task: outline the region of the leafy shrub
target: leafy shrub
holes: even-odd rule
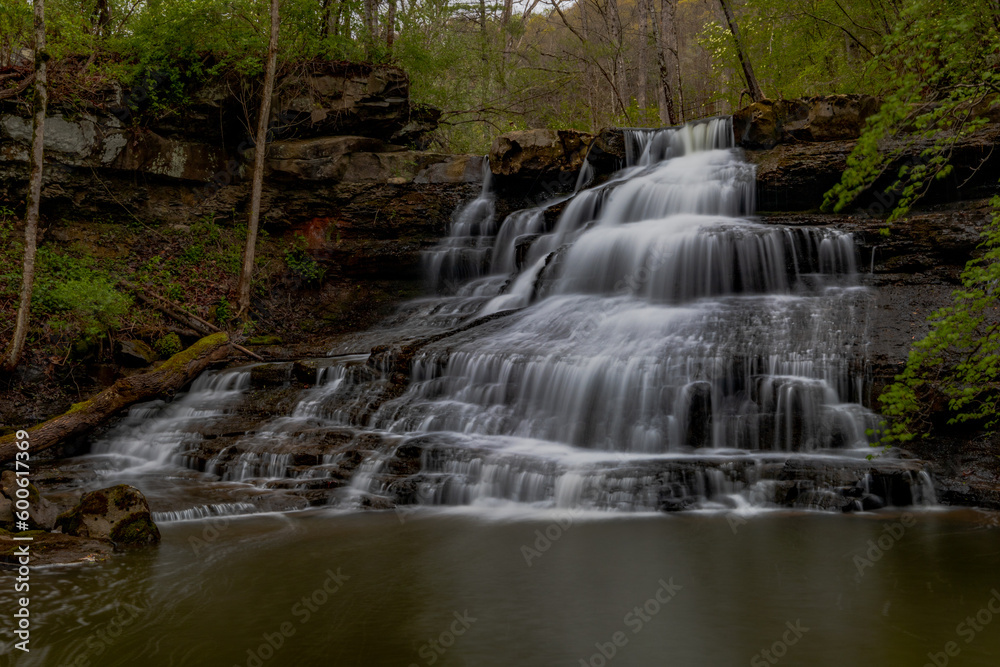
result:
[[[119,324],[119,319],[127,313],[131,304],[131,299],[115,290],[114,286],[108,281],[102,278],[86,278],[56,283],[48,293],[45,300],[49,308],[55,312],[68,311],[73,313],[79,321],[81,332],[86,335],[100,335],[117,328]]]
[[[326,271],[305,250],[306,240],[301,234],[297,234],[292,248],[286,249],[285,254],[285,262],[289,271],[305,283],[321,283]]]
[[[162,357],[166,358],[170,357],[179,352],[184,348],[179,337],[176,333],[169,333],[159,338],[155,343],[153,347]]]

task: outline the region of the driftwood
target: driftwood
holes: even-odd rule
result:
[[[89,400],[74,405],[65,413],[27,430],[30,444],[29,451],[32,455],[90,431],[136,403],[169,395],[186,385],[211,364],[225,359],[230,353],[229,337],[224,333],[215,333],[200,340],[185,350],[173,356],[153,371],[121,379]],[[7,463],[13,460],[18,449],[15,435],[0,436],[0,463]]]
[[[183,310],[179,305],[157,294],[145,291],[133,285],[128,285],[141,301],[188,328],[203,335],[223,332],[218,327],[193,314]],[[231,342],[231,347],[245,355],[259,361],[264,361],[262,357],[240,345]]]

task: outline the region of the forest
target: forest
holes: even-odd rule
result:
[[[599,0],[461,3],[447,0],[256,0],[49,0],[44,4],[48,95],[65,106],[96,99],[97,92],[113,84],[144,93],[131,97],[123,118],[133,128],[184,116],[190,90],[208,81],[223,80],[243,91],[247,134],[268,107],[257,107],[270,54],[275,71],[286,75],[319,60],[398,65],[408,74],[413,107],[431,110],[439,128],[420,146],[449,153],[485,153],[498,133],[528,128],[574,129],[592,132],[608,127],[660,127],[731,113],[753,102],[835,94],[866,94],[881,100],[837,185],[826,194],[825,210],[846,211],[876,180],[890,178],[893,203],[887,222],[898,221],[935,181],[949,176],[951,147],[988,122],[982,112],[1000,90],[1000,4],[995,0]],[[886,415],[897,418],[882,438],[905,441],[926,428],[928,404],[920,389],[932,378],[943,387],[957,420],[989,420],[998,405],[993,395],[1000,338],[986,317],[994,303],[996,230],[985,230],[985,256],[969,264],[953,308],[934,314],[930,337],[917,343],[905,374],[883,396]],[[28,113],[33,61],[32,2],[7,0],[0,8],[0,98]],[[82,300],[93,314],[82,324],[55,319],[69,333],[101,334],[118,327],[129,303],[107,280],[86,271],[97,296],[80,299],[81,281],[60,279],[32,298],[41,312],[66,310]],[[320,274],[294,246],[277,252],[306,277]],[[6,271],[3,287],[4,310],[13,312],[20,271]],[[246,310],[253,252],[244,254],[237,309]],[[255,247],[260,192],[256,193],[248,227],[236,221],[236,238],[249,229],[248,249]],[[912,164],[887,172],[896,157],[915,149],[921,157]],[[230,268],[239,264],[234,240],[218,242]],[[227,320],[230,306],[224,294],[216,306]],[[42,247],[41,262],[60,264]],[[14,220],[15,210],[4,206],[2,220]],[[21,252],[14,240],[8,251]]]
[[[945,2],[930,0],[583,0],[579,2],[544,0],[466,3],[443,0],[282,0],[280,9],[279,66],[287,69],[314,58],[399,64],[412,78],[414,100],[442,110],[441,143],[452,152],[485,152],[493,135],[515,128],[550,127],[596,130],[608,126],[646,127],[729,113],[762,95],[777,99],[837,93],[885,94],[900,84],[898,74],[909,58],[931,56],[914,39],[943,21],[949,30],[986,34],[996,21],[996,4],[988,0]],[[54,90],[81,96],[110,78],[130,83],[152,73],[169,76],[170,85],[155,92],[159,113],[172,113],[183,103],[185,86],[202,78],[233,72],[249,79],[262,73],[268,38],[268,3],[243,0],[48,0],[46,8]],[[11,0],[0,7],[0,69],[25,64],[31,47],[31,3]],[[753,87],[745,79],[744,61],[757,75]],[[959,56],[941,51],[943,61]],[[959,40],[941,49],[954,48],[965,42]],[[990,58],[987,50],[975,57]]]

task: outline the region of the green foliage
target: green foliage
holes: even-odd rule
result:
[[[755,0],[744,4],[736,17],[746,51],[765,94],[772,99],[792,98],[822,94],[874,92],[888,79],[887,72],[872,65],[872,53],[881,50],[890,22],[896,19],[883,5],[865,0]],[[733,37],[723,20],[709,20],[697,36],[697,40],[710,56],[718,96],[727,100],[732,108],[740,106],[741,94],[746,88]]]
[[[986,121],[983,110],[996,100],[1000,87],[1000,11],[987,0],[958,0],[945,4],[932,0],[912,0],[905,5],[896,30],[891,33],[873,65],[892,72],[894,77],[878,113],[870,117],[839,184],[827,193],[824,207],[840,211],[856,202],[860,194],[879,182],[892,182],[882,201],[888,200],[888,222],[898,221],[935,181],[951,174],[950,154],[955,142],[981,128]],[[1000,198],[995,198],[993,220],[983,232],[982,256],[969,261],[962,275],[962,288],[952,292],[952,304],[931,315],[929,335],[913,345],[904,370],[879,398],[887,420],[876,435],[883,446],[927,435],[943,409],[949,425],[971,422],[989,430],[1000,424],[1000,394],[997,382],[1000,371],[1000,326],[997,289],[1000,284]],[[917,156],[903,162],[903,154]]]
[[[93,277],[56,282],[40,301],[44,302],[46,310],[57,313],[68,311],[77,317],[79,324],[80,332],[86,336],[97,336],[105,334],[119,326],[120,318],[126,314],[131,304],[130,299],[116,291],[113,284],[105,278]]]
[[[1000,423],[1000,316],[997,309],[1000,284],[1000,196],[992,200],[994,211],[992,221],[983,233],[983,256],[969,261],[962,275],[962,288],[954,291],[952,305],[941,309],[930,317],[931,329],[927,336],[912,347],[905,370],[880,396],[884,414],[892,419],[891,425],[881,438],[882,443],[905,442],[929,432],[932,407],[931,394],[940,394],[946,401],[951,414],[948,424],[975,422],[990,430]]]
[[[120,327],[122,318],[127,314],[132,303],[129,297],[119,292],[111,275],[97,266],[92,257],[57,252],[45,246],[38,248],[35,284],[32,297],[32,311],[50,316],[49,327],[57,333],[79,334],[89,338],[102,336]]]
[[[293,246],[285,250],[284,256],[287,269],[305,283],[321,283],[326,271],[309,255],[306,249],[306,239],[300,234],[296,234]]]
[[[995,10],[984,0],[956,0],[945,5],[934,0],[911,0],[901,18],[903,28],[888,36],[885,50],[873,63],[894,73],[893,85],[886,95],[879,112],[869,118],[863,134],[848,160],[841,182],[826,194],[824,208],[839,211],[854,203],[859,195],[885,175],[894,183],[889,190],[896,204],[889,217],[890,222],[901,218],[935,180],[950,174],[950,151],[957,141],[981,128],[987,119],[978,113],[981,106],[1000,90],[1000,71],[997,67],[1000,49]],[[891,172],[905,154],[918,155]]]
[[[153,347],[161,357],[168,358],[179,352],[183,349],[182,341],[176,333],[171,332],[163,336],[156,340]]]
[[[225,297],[222,297],[219,301],[215,309],[215,319],[220,326],[223,326],[232,319],[234,314],[231,305]]]

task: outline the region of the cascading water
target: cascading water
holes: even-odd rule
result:
[[[857,287],[853,240],[850,235],[823,228],[765,226],[745,218],[754,212],[755,171],[734,149],[731,120],[725,117],[672,129],[626,131],[627,166],[603,185],[575,195],[549,231],[542,208],[510,214],[490,241],[492,262],[482,264],[479,276],[493,272],[501,291],[480,310],[480,315],[520,308],[497,321],[424,349],[413,362],[412,382],[405,394],[380,406],[369,425],[396,433],[424,433],[442,445],[425,458],[420,500],[438,503],[467,503],[490,498],[543,503],[581,502],[604,507],[657,507],[675,495],[691,504],[735,494],[758,500],[774,493],[774,481],[789,454],[837,457],[850,469],[868,448],[867,431],[875,426],[874,415],[861,406],[865,291]]]
[[[624,168],[597,186],[511,214],[497,225],[487,163],[481,195],[455,213],[450,236],[426,254],[426,268],[437,295],[403,307],[387,329],[400,341],[365,354],[324,359],[290,403],[242,405],[240,414],[265,412],[252,428],[226,421],[230,405],[247,401],[258,366],[205,375],[175,404],[138,409],[94,448],[145,465],[181,465],[215,482],[302,493],[312,502],[338,502],[356,505],[524,503],[546,506],[631,510],[764,506],[866,509],[884,502],[901,505],[933,502],[933,488],[921,464],[889,458],[874,465],[865,459],[876,416],[863,407],[867,291],[858,285],[852,236],[829,228],[765,225],[754,221],[755,171],[733,146],[731,119],[721,118],[663,130],[626,130]],[[248,511],[247,499],[239,495],[221,503],[199,503],[161,516],[178,519]],[[275,376],[282,392],[290,388],[291,364]],[[593,175],[581,172],[580,186]]]

